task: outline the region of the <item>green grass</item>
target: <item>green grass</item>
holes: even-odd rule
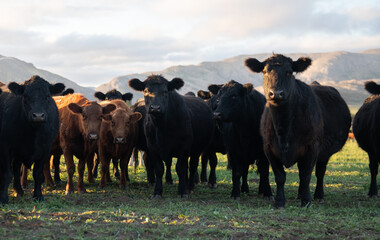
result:
[[[173,166],[172,171],[175,184],[172,186],[164,185],[163,199],[157,200],[150,199],[154,187],[148,186],[144,169],[139,168],[136,174],[129,168],[131,182],[128,183],[126,190],[120,190],[115,181],[104,190],[98,188],[99,178],[94,185],[85,182],[88,193],[65,196],[65,188],[64,184],[55,188],[45,188],[44,193],[46,201],[39,203],[34,202],[32,198],[32,182],[27,190],[23,198],[10,197],[10,204],[0,207],[0,238],[33,239],[48,238],[71,239],[91,239],[95,238],[110,239],[140,239],[230,239],[234,238],[253,239],[278,239],[311,238],[326,239],[347,238],[374,239],[380,237],[380,205],[378,199],[366,197],[369,186],[369,178],[368,159],[366,153],[359,149],[356,142],[348,142],[342,150],[330,159],[325,179],[325,203],[314,202],[311,208],[299,208],[300,202],[297,198],[298,180],[298,171],[296,167],[287,169],[287,179],[285,188],[287,201],[285,209],[273,209],[271,201],[260,198],[257,193],[259,176],[254,168],[250,169],[249,178],[250,193],[242,195],[241,201],[230,200],[231,182],[231,172],[226,170],[226,157],[220,155],[217,171],[218,189],[210,189],[204,185],[197,185],[194,193],[187,199],[177,198],[177,177]],[[270,179],[273,192],[276,188],[273,173],[271,172]],[[315,190],[316,178],[312,176],[311,191]],[[66,169],[62,161],[61,169]],[[66,180],[65,172],[61,177]],[[32,181],[32,175],[28,177]]]

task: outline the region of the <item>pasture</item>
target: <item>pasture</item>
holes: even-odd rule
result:
[[[164,185],[163,199],[150,199],[154,189],[147,183],[145,170],[140,167],[135,175],[132,167],[128,167],[131,180],[127,185],[127,190],[120,190],[115,180],[104,190],[99,188],[99,177],[93,185],[85,181],[88,193],[65,195],[65,182],[67,178],[65,171],[61,173],[63,182],[55,188],[44,188],[45,201],[40,203],[32,201],[32,174],[28,175],[30,182],[23,198],[10,197],[9,204],[0,207],[0,238],[18,238],[37,239],[41,238],[76,239],[123,239],[127,238],[134,239],[198,239],[253,239],[257,238],[274,239],[317,238],[329,239],[344,238],[374,239],[380,237],[380,200],[376,198],[368,198],[369,178],[368,159],[366,153],[357,146],[356,142],[348,141],[342,150],[332,157],[328,165],[325,180],[325,203],[314,202],[310,208],[299,208],[300,202],[297,198],[298,184],[298,172],[296,166],[286,170],[287,176],[285,191],[287,201],[285,209],[274,210],[271,201],[260,198],[257,193],[259,177],[255,168],[251,167],[248,177],[250,194],[242,194],[241,200],[237,201],[230,199],[230,193],[232,188],[231,171],[226,170],[227,161],[225,156],[218,155],[219,159],[217,170],[217,189],[210,189],[205,185],[197,185],[193,194],[187,199],[177,198],[177,188],[178,180],[173,163],[172,171],[175,185]],[[276,189],[273,173],[270,171],[270,181],[273,193]],[[311,184],[312,193],[314,192],[316,178],[313,173]],[[64,162],[61,158],[61,169],[65,170]],[[77,174],[74,179],[76,185]],[[10,187],[9,194],[13,193]]]

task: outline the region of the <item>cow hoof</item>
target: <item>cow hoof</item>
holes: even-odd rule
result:
[[[188,199],[189,198],[188,194],[181,194],[183,195],[178,195],[179,198]]]
[[[236,201],[240,201],[241,198],[239,197],[231,197],[232,199]]]
[[[379,196],[376,194],[370,194],[366,196],[368,196],[368,198],[376,198]]]
[[[274,206],[275,209],[285,209],[285,202],[275,202],[273,206]]]
[[[162,196],[157,194],[155,195],[154,195],[150,198],[153,199],[161,199],[162,197]]]
[[[218,188],[217,187],[217,184],[216,183],[212,184],[210,184],[212,183],[208,184],[209,188],[214,189]]]
[[[126,189],[126,185],[121,185],[119,187],[121,190],[125,190]]]
[[[40,196],[33,196],[34,200],[38,202],[43,202],[44,201],[44,197],[42,195]]]
[[[66,190],[65,193],[65,195],[70,195],[74,193],[74,191],[72,190]]]
[[[78,192],[79,194],[83,194],[87,193],[86,189],[83,189],[79,190],[78,188]]]

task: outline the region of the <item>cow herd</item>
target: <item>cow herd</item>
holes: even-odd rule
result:
[[[144,94],[144,98],[137,101],[132,107],[129,103],[134,95],[130,93],[122,94],[114,89],[105,94],[97,91],[94,96],[101,102],[90,101],[80,94],[65,89],[62,83],[51,84],[37,75],[21,84],[12,82],[0,88],[0,203],[8,203],[8,188],[13,176],[13,187],[16,195],[22,196],[28,170],[33,164],[34,198],[39,201],[43,200],[41,186],[44,180],[49,186],[59,181],[59,159],[64,156],[67,173],[66,195],[75,192],[73,177],[76,169],[78,173],[76,190],[80,193],[85,193],[84,172],[86,165],[88,169],[87,182],[94,182],[100,162],[100,188],[105,188],[110,181],[110,162],[113,161],[115,177],[119,178],[119,186],[124,189],[128,180],[128,164],[132,155],[136,158],[139,150],[143,152],[148,182],[154,186],[153,198],[161,198],[163,193],[163,174],[167,183],[172,184],[171,167],[173,158],[177,158],[175,169],[178,176],[178,197],[187,198],[199,181],[198,166],[200,157],[202,165],[200,180],[213,188],[217,187],[215,170],[217,163],[216,153],[226,154],[232,173],[232,199],[239,199],[241,194],[249,191],[247,180],[249,165],[256,164],[260,177],[258,193],[268,199],[273,198],[269,178],[269,167],[272,167],[276,183],[275,208],[285,207],[285,188],[286,174],[284,169],[297,164],[299,172],[298,196],[303,207],[311,205],[310,180],[314,166],[317,179],[314,200],[324,200],[324,185],[323,180],[329,158],[341,149],[345,143],[351,126],[351,116],[347,105],[335,88],[321,85],[317,82],[307,84],[295,78],[294,73],[304,72],[311,64],[311,59],[302,57],[295,61],[283,55],[275,54],[262,62],[253,58],[246,59],[245,64],[252,72],[263,73],[264,96],[249,83],[243,85],[233,80],[221,85],[211,84],[206,91],[198,90],[198,97],[193,94],[180,95],[177,91],[185,84],[181,78],[167,79],[160,75],[151,75],[146,80],[130,79],[129,87]],[[376,179],[380,157],[380,134],[378,124],[380,120],[380,86],[373,82],[367,82],[365,87],[372,95],[367,99],[354,118],[353,131],[360,147],[368,153],[371,178],[369,196],[376,196],[378,192]],[[54,156],[54,182],[50,174],[50,156]],[[210,174],[207,180],[207,162],[210,166]],[[77,169],[74,163],[74,155],[78,159]]]

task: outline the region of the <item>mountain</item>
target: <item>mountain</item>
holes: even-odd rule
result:
[[[0,81],[6,84],[10,82],[17,82],[19,83],[24,81],[30,79],[30,77],[34,75],[38,75],[44,79],[50,82],[55,83],[61,82],[61,83],[65,84],[66,88],[73,88],[76,92],[81,93],[85,96],[90,99],[94,99],[93,94],[94,96],[94,89],[92,88],[83,87],[79,85],[72,81],[60,76],[41,69],[37,69],[33,64],[22,61],[16,58],[1,56],[0,54]]]
[[[365,81],[369,80],[380,81],[380,49],[374,49],[357,53],[342,51],[322,53],[294,53],[285,55],[295,60],[302,56],[309,56],[313,61],[312,65],[304,72],[297,74],[297,78],[309,83],[313,81],[317,81],[323,84],[331,85],[337,88],[349,105],[361,105],[368,94],[363,87]],[[198,65],[176,66],[170,67],[161,71],[127,75],[114,78],[111,81],[96,88],[97,91],[106,91],[115,88],[122,92],[131,92],[135,95],[134,100],[143,95],[130,89],[128,85],[128,80],[132,78],[138,78],[143,81],[148,76],[152,74],[160,74],[169,80],[175,77],[180,77],[185,81],[185,85],[180,91],[181,94],[190,91],[196,92],[200,89],[206,90],[209,85],[214,83],[221,84],[226,82],[232,79],[242,83],[251,82],[257,89],[262,91],[262,74],[251,73],[244,65],[245,58],[254,57],[261,61],[273,55],[269,53],[264,54],[242,55],[215,62],[203,62]]]

